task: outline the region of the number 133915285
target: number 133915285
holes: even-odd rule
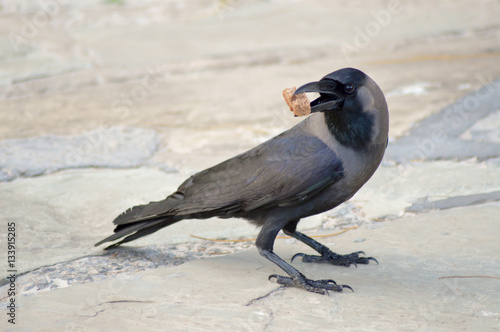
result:
[[[7,260],[8,266],[11,270],[15,268],[16,258],[16,246],[15,248],[16,242],[16,226],[14,222],[7,223]]]

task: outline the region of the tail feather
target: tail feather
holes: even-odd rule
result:
[[[127,210],[114,219],[113,223],[116,225],[122,225],[155,219],[161,216],[169,215],[169,213],[178,201],[167,198],[168,199],[156,202],[151,202],[147,204],[135,206]]]
[[[137,231],[144,227],[147,222],[143,222],[133,225],[129,225],[129,227],[124,228],[120,230],[115,229],[115,233],[107,237],[95,244],[95,246],[98,246],[106,242],[108,242],[113,241],[132,233]]]
[[[102,240],[95,244],[96,247],[106,242],[113,241],[125,237],[124,239],[105,248],[105,250],[118,246],[122,244],[150,234],[155,232],[162,228],[170,225],[180,220],[176,219],[170,217],[168,218],[161,218],[154,220],[146,221],[142,221],[134,224],[126,225],[128,226],[117,231],[112,235]]]
[[[114,247],[152,233],[162,228],[170,225],[180,220],[180,218],[174,216],[171,212],[174,207],[180,202],[176,199],[170,199],[170,197],[165,200],[157,202],[152,202],[148,204],[136,206],[120,214],[113,222],[117,226],[114,230],[114,234],[109,236],[95,244],[96,246],[125,237],[124,239],[104,249],[108,249]]]

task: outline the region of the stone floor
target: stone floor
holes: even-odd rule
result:
[[[99,330],[301,330],[500,330],[500,242],[500,30],[498,1],[441,1],[436,3],[387,1],[172,1],[23,1],[0,3],[1,26],[0,59],[0,247],[7,248],[7,223],[16,222],[16,325],[10,324],[4,314],[0,324],[13,331]],[[341,254],[362,249],[381,263],[348,268],[293,263],[309,277],[331,278],[356,290],[323,296],[292,288],[284,288],[266,279],[279,269],[259,256],[251,241],[232,241],[255,238],[258,230],[241,220],[186,220],[111,253],[92,245],[112,232],[112,218],[130,206],[164,198],[191,174],[252,147],[301,121],[290,114],[281,96],[282,89],[319,79],[327,73],[346,66],[360,68],[373,78],[385,92],[390,110],[390,144],[382,165],[370,181],[351,200],[330,212],[303,220],[299,227],[308,234],[321,236],[345,232],[319,240]],[[0,262],[0,308],[9,310],[7,249]],[[277,239],[276,252],[286,259],[308,248],[290,239]]]

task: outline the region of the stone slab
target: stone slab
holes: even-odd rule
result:
[[[242,330],[289,330],[293,325],[299,330],[340,330],[344,329],[371,330],[418,330],[444,331],[466,329],[494,330],[500,328],[500,301],[496,295],[500,290],[500,270],[498,233],[491,230],[500,228],[499,219],[500,205],[489,204],[474,207],[458,208],[363,226],[334,238],[321,240],[327,243],[333,240],[332,250],[342,253],[361,250],[379,259],[380,263],[348,268],[305,264],[297,261],[293,264],[310,278],[334,278],[337,282],[351,285],[356,292],[347,291],[326,296],[310,293],[294,288],[283,288],[266,279],[269,274],[282,272],[252,250],[233,255],[194,261],[171,268],[166,267],[119,276],[97,283],[90,283],[19,298],[19,330],[30,330],[34,321],[41,330],[61,327],[91,331],[104,329],[191,330],[223,329]],[[303,244],[278,239],[276,252],[288,260],[296,252],[311,252]],[[360,237],[365,238],[363,242],[355,241]]]

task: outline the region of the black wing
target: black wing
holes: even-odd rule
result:
[[[198,213],[206,211],[219,211],[229,213],[239,211],[246,212],[265,207],[294,205],[308,199],[340,179],[343,175],[342,162],[326,144],[316,137],[304,134],[296,127],[246,152],[213,167],[194,175],[182,184],[174,195],[183,196],[183,204],[178,204],[170,213],[174,212],[179,215]]]

